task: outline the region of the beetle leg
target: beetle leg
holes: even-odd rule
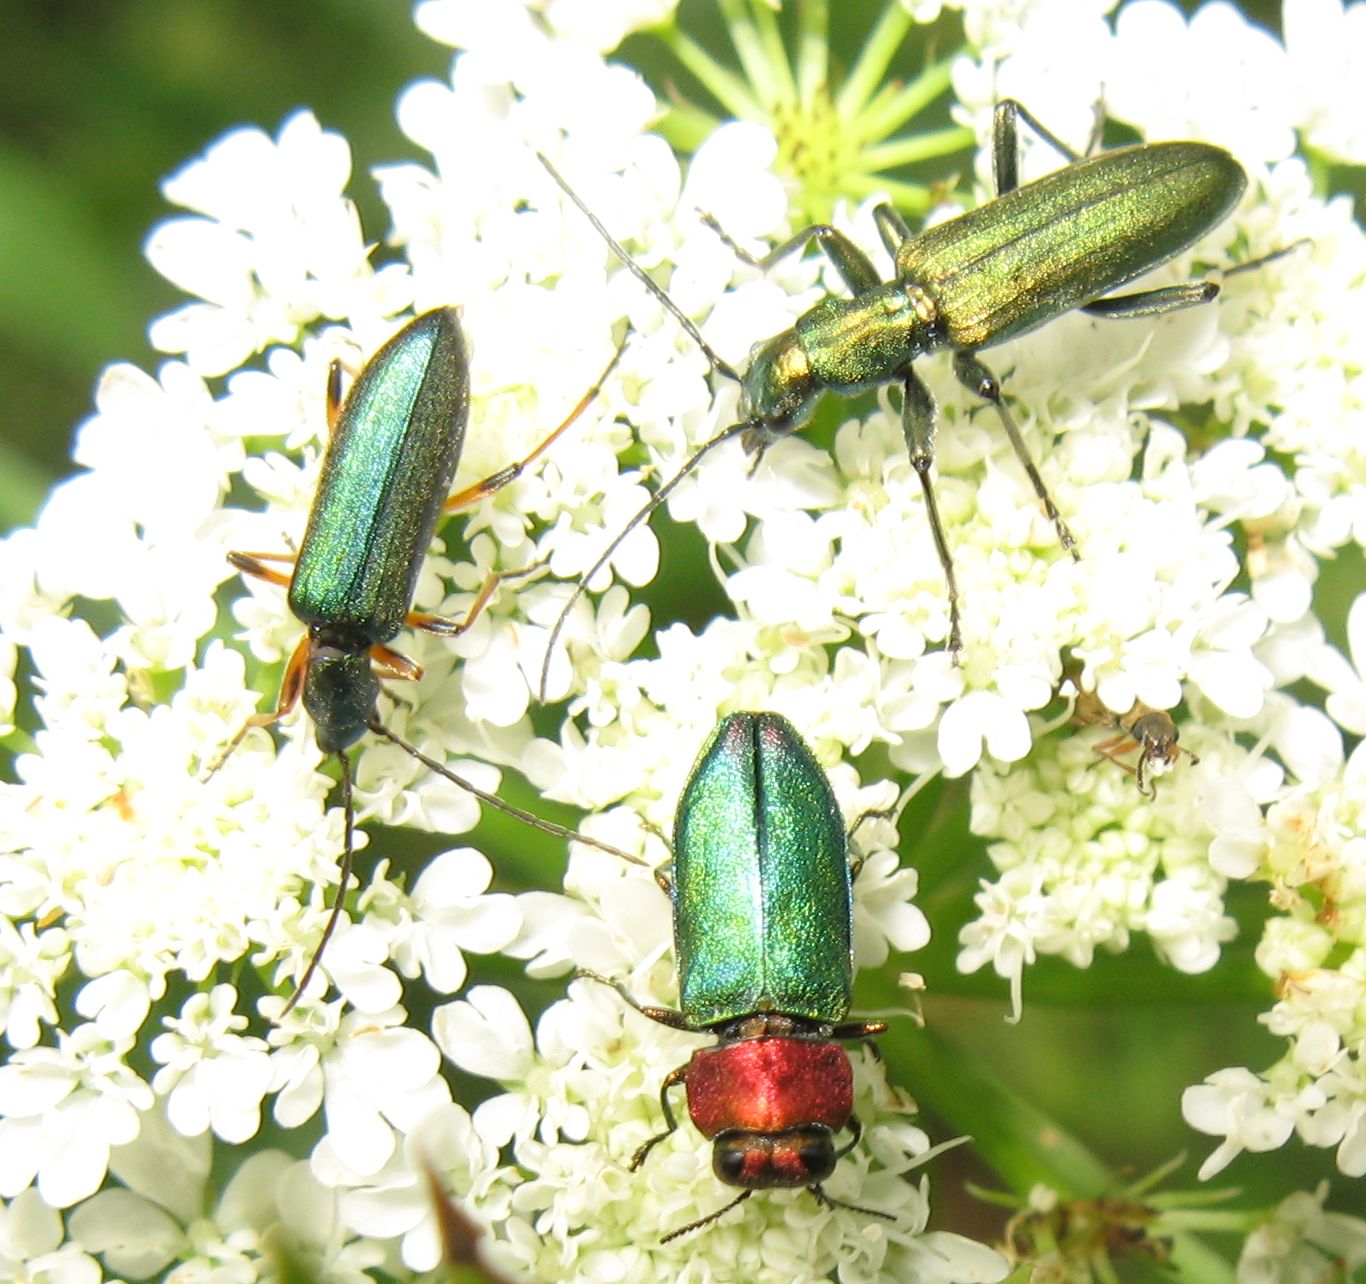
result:
[[[688,1031],[696,1029],[683,1014],[672,1009],[662,1008],[640,1004],[623,983],[588,969],[576,969],[575,979],[588,979],[612,987],[623,1000],[638,1012],[652,1020],[672,1028]]]
[[[839,1208],[889,1220],[895,1220],[895,1216],[887,1212],[835,1199],[827,1194],[819,1182],[807,1188],[820,1204],[830,1209]],[[846,1125],[851,1134],[850,1141],[836,1151],[836,1159],[841,1158],[851,1152],[861,1139],[862,1126],[856,1115],[851,1114]]]
[[[639,1169],[653,1147],[677,1130],[678,1124],[668,1099],[669,1089],[684,1082],[687,1070],[687,1064],[676,1068],[667,1075],[661,1084],[660,1097],[661,1108],[668,1126],[664,1131],[650,1138],[637,1149],[629,1163],[629,1171],[633,1172]]]
[[[448,497],[443,507],[447,513],[471,505],[513,482],[573,424],[596,397],[623,354],[629,340],[629,331],[602,372],[565,419],[526,456],[478,482]],[[468,630],[489,603],[502,581],[527,575],[539,568],[539,563],[530,567],[490,572],[463,620],[452,620],[428,613],[410,612],[405,619],[408,626],[441,636],[456,637]]]
[[[228,552],[227,559],[231,565],[240,572],[287,589],[291,585],[292,576],[264,565],[268,560],[291,564],[296,560],[293,554],[267,553]]]
[[[1002,397],[998,380],[971,352],[957,351],[953,357],[953,369],[960,382],[971,391],[994,406],[1002,422],[1012,446],[1048,516],[1055,526],[1061,545],[1076,560],[1079,556],[1076,542],[1050,494]]]
[[[333,358],[329,364],[325,396],[326,420],[330,435],[334,433],[339,420],[343,400],[342,389],[342,379],[343,365],[339,359]]]
[[[856,858],[852,854],[852,847],[854,836],[864,823],[873,819],[895,821],[897,817],[898,802],[887,807],[867,809],[860,813],[848,827],[846,833],[846,838],[851,847],[850,865],[851,871],[851,880],[857,877],[858,870],[862,867],[863,861],[861,857]]]
[[[888,1028],[886,1021],[878,1020],[844,1022],[832,1027],[831,1038],[843,1040],[866,1040],[885,1033]],[[880,1060],[880,1052],[875,1044],[868,1045],[876,1057]]]
[[[930,529],[946,583],[949,612],[949,631],[948,648],[955,664],[960,663],[962,646],[958,588],[951,555],[941,521],[931,479],[936,408],[931,392],[918,375],[908,368],[903,379],[902,425],[912,466],[921,483]]]
[[[1106,319],[1125,319],[1157,316],[1210,302],[1220,293],[1220,284],[1208,281],[1196,281],[1129,294],[1098,299],[1081,306],[1079,310]]]
[[[444,637],[457,637],[466,632],[485,609],[502,582],[531,575],[543,566],[543,561],[527,567],[489,572],[473,603],[462,620],[454,620],[447,617],[419,612],[409,612],[405,619],[406,626]]]
[[[258,727],[268,727],[288,714],[297,704],[301,694],[312,640],[305,636],[292,654],[286,668],[276,709],[272,712],[252,715],[234,736],[223,752],[208,769],[203,778],[205,783],[220,770],[251,729]]]
[[[526,468],[544,453],[567,429],[571,427],[599,394],[605,382],[622,357],[630,338],[629,329],[606,367],[564,420],[527,455],[519,461],[510,464],[480,481],[448,497],[443,507],[445,512],[451,512],[471,505],[503,488],[518,478]]]
[[[1213,301],[1221,291],[1220,283],[1211,281],[1195,281],[1131,294],[1098,299],[1081,306],[1079,310],[1108,319],[1124,319],[1156,316]],[[1308,244],[1308,239],[1303,239],[1252,260],[1223,269],[1224,277],[1256,269],[1285,256]]]
[[[1079,310],[1108,319],[1124,319],[1156,316],[1213,301],[1221,291],[1220,283],[1211,281],[1196,281],[1124,295],[1098,299],[1081,306]],[[1231,266],[1222,271],[1225,277],[1256,269],[1285,256],[1310,243],[1306,238],[1254,259]]]
[[[379,677],[386,680],[405,681],[417,681],[421,679],[424,671],[421,666],[408,657],[381,644],[371,647],[369,653],[372,665]]]
[[[894,207],[887,203],[882,203],[874,208],[874,219],[884,246],[894,261],[902,245],[912,238],[912,233],[906,221]]]
[[[526,456],[447,498],[443,506],[444,511],[450,512],[473,504],[513,482],[574,423],[597,396],[606,380],[619,361],[629,341],[629,333],[616,350],[608,364],[565,419]],[[453,620],[427,613],[411,612],[406,616],[406,625],[442,636],[455,637],[466,631],[487,606],[499,584],[506,580],[527,575],[540,567],[538,563],[533,566],[492,572],[488,576],[463,620]]]
[[[856,1114],[851,1113],[846,1125],[851,1135],[850,1142],[836,1150],[836,1160],[848,1154],[857,1146],[862,1134],[862,1126]]]
[[[1038,121],[1036,117],[1017,100],[1005,98],[996,105],[993,118],[993,174],[997,197],[1019,187],[1018,173],[1019,161],[1019,121],[1023,119],[1038,136],[1072,163],[1083,159],[1083,155],[1076,152]],[[1088,154],[1098,144],[1100,131],[1103,127],[1103,115],[1099,114],[1088,144]]]

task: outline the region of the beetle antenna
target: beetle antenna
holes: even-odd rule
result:
[[[734,1208],[748,1199],[752,1193],[752,1189],[745,1189],[733,1200],[711,1214],[670,1232],[662,1237],[660,1243],[665,1244],[712,1224]]]
[[[807,1188],[821,1205],[830,1209],[841,1209],[876,1217],[891,1221],[896,1221],[895,1215],[887,1212],[858,1205],[835,1199],[827,1194],[818,1182]]]
[[[559,838],[586,845],[635,865],[650,868],[649,862],[609,844],[579,832],[543,819],[480,788],[421,751],[401,736],[373,718],[367,725],[370,731],[394,744],[431,771],[452,783],[484,803],[518,820],[529,827]]]
[[[338,751],[336,755],[341,765],[341,778],[344,819],[344,842],[340,865],[339,885],[335,900],[320,939],[294,992],[275,1019],[277,1025],[294,1008],[305,991],[320,962],[324,950],[334,932],[343,909],[353,864],[354,846],[354,810],[351,762],[348,753]]]
[[[713,371],[737,383],[742,381],[735,369],[722,359],[706,341],[695,324],[668,295],[612,236],[598,217],[592,212],[544,154],[536,152],[538,159],[554,181],[583,214],[621,262],[655,297],[683,328],[702,351]]]
[[[590,581],[605,567],[628,536],[658,508],[681,481],[692,472],[709,452],[752,428],[748,423],[738,423],[728,427],[701,446],[644,504],[609,543],[590,569],[580,577],[552,627],[548,638],[539,681],[538,693],[541,704],[546,702],[551,662],[557,643],[573,607],[586,590]]]

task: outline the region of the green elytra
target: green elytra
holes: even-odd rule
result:
[[[453,309],[438,309],[422,315],[401,330],[371,358],[353,384],[332,434],[288,593],[290,610],[306,625],[325,629],[331,637],[357,648],[389,641],[407,620],[421,566],[447,498],[465,436],[470,388],[467,346]]]
[[[372,660],[376,660],[394,676],[407,676],[391,654],[371,655],[409,623],[436,633],[454,633],[456,628],[431,616],[409,616],[417,581],[440,516],[447,506],[450,483],[463,446],[469,403],[468,353],[456,312],[446,307],[423,314],[393,336],[361,370],[335,422],[308,523],[289,584],[289,608],[310,630],[310,655],[304,671],[302,698],[324,752],[338,753],[359,739],[372,719],[379,687]]]
[[[996,200],[914,235],[894,208],[884,203],[873,211],[879,234],[897,267],[892,281],[883,281],[867,255],[831,225],[810,226],[759,258],[737,247],[708,215],[703,217],[743,259],[763,269],[815,242],[831,261],[853,297],[828,296],[799,318],[792,328],[760,344],[743,376],[715,354],[692,322],[623,249],[543,156],[542,164],[622,261],[688,331],[716,372],[741,384],[738,420],[700,447],[624,526],[580,580],[552,629],[540,688],[546,689],[551,652],[574,603],[627,537],[709,453],[736,436],[752,455],[805,424],[826,392],[849,397],[894,382],[902,391],[901,419],[909,457],[923,492],[932,536],[945,581],[949,608],[948,649],[957,661],[962,649],[958,585],[931,481],[937,411],[933,396],[913,366],[919,358],[947,348],[957,380],[993,408],[1064,550],[1078,557],[1077,545],[1038,470],[1001,394],[999,381],[975,354],[1077,309],[1107,319],[1153,317],[1213,300],[1220,284],[1201,280],[1110,296],[1113,290],[1177,256],[1229,215],[1247,187],[1242,166],[1223,149],[1197,141],[1147,144],[1083,157],[1069,148],[1017,103],[1006,99],[995,109],[993,154]],[[1073,163],[1025,186],[1018,185],[1019,120]],[[1284,250],[1229,270],[1244,271],[1279,256]]]
[[[844,822],[828,780],[811,751],[785,719],[772,714],[734,714],[722,721],[701,753],[678,805],[671,879],[681,1012],[692,1026],[708,1026],[750,1014],[774,1012],[835,1024],[849,1011],[853,981],[851,873]]]

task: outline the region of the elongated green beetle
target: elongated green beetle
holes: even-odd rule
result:
[[[850,397],[893,382],[902,388],[902,425],[912,465],[921,483],[934,542],[946,582],[949,608],[948,650],[957,658],[962,648],[958,585],[931,482],[936,407],[931,393],[912,366],[918,358],[948,348],[958,380],[995,408],[1012,446],[1065,549],[1077,557],[1076,545],[1001,395],[1000,384],[975,353],[1029,332],[1075,308],[1108,319],[1152,317],[1213,300],[1221,287],[1213,281],[1197,281],[1105,298],[1110,292],[1176,257],[1231,214],[1246,188],[1246,176],[1236,159],[1218,147],[1199,142],[1166,142],[1135,146],[1084,157],[1071,150],[1013,100],[999,103],[994,118],[993,161],[997,199],[913,236],[901,216],[887,203],[874,210],[880,235],[896,266],[895,279],[884,282],[864,252],[830,225],[809,226],[761,258],[753,258],[728,241],[747,261],[764,268],[816,241],[850,289],[852,298],[826,296],[790,329],[758,346],[747,371],[741,376],[707,345],[694,324],[630,257],[543,156],[541,162],[617,255],[688,331],[717,373],[740,383],[739,420],[700,447],[608,544],[598,561],[582,577],[551,632],[540,686],[544,696],[551,653],[574,602],[626,538],[710,452],[736,436],[753,455],[807,422],[825,392]],[[1073,163],[1024,187],[1018,185],[1019,118]]]
[[[861,1128],[852,1108],[852,1067],[840,1040],[871,1038],[888,1028],[880,1021],[845,1022],[852,999],[852,882],[847,835],[833,791],[817,760],[787,720],[772,713],[735,713],[722,720],[700,755],[677,806],[673,863],[657,876],[672,900],[681,1010],[640,1006],[619,984],[591,973],[580,973],[613,986],[645,1016],[674,1028],[717,1035],[718,1045],[701,1049],[663,1081],[660,1104],[668,1127],[639,1148],[630,1165],[634,1172],[655,1145],[677,1129],[668,1089],[684,1084],[691,1121],[713,1144],[713,1169],[718,1179],[743,1191],[724,1207],[664,1236],[664,1243],[714,1222],[757,1189],[805,1187],[823,1204],[888,1216],[829,1198],[821,1184],[859,1139]],[[838,1148],[835,1135],[847,1128],[852,1137]]]
[[[474,622],[508,572],[490,574],[463,620],[453,620],[410,610],[421,566],[442,513],[472,504],[512,482],[571,425],[596,394],[621,353],[563,422],[523,459],[453,495],[448,493],[463,445],[469,402],[468,354],[457,311],[448,307],[426,312],[404,326],[366,363],[342,401],[340,363],[333,361],[326,391],[330,441],[304,538],[297,555],[230,552],[229,562],[240,571],[287,588],[290,610],[308,629],[288,663],[277,708],[249,719],[208,773],[216,772],[252,728],[273,725],[302,701],[323,752],[336,756],[341,766],[345,829],[338,895],[318,946],[290,1002],[290,1007],[309,981],[341,913],[352,864],[354,816],[349,748],[368,730],[392,742],[433,771],[487,803],[555,836],[582,841],[634,862],[637,858],[523,811],[478,788],[424,754],[378,720],[380,678],[414,681],[422,677],[422,668],[387,645],[405,625],[443,636],[458,636]],[[267,565],[293,562],[292,574]]]

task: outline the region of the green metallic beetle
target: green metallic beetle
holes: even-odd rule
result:
[[[852,298],[828,296],[799,318],[792,328],[757,346],[745,375],[740,375],[708,346],[694,325],[612,237],[543,156],[543,165],[621,259],[695,339],[717,373],[740,383],[739,420],[698,449],[608,544],[598,561],[582,577],[552,630],[541,687],[544,694],[551,652],[575,601],[629,535],[711,451],[736,436],[753,455],[805,424],[826,392],[850,397],[893,382],[902,389],[902,425],[912,465],[921,482],[934,543],[946,581],[949,610],[948,648],[957,660],[962,648],[958,586],[931,482],[936,407],[931,392],[913,368],[916,359],[948,348],[958,380],[995,408],[1015,452],[1066,550],[1076,556],[1076,545],[1001,396],[1000,384],[975,353],[1029,332],[1074,309],[1113,319],[1156,316],[1215,299],[1221,287],[1212,281],[1196,281],[1109,297],[1109,292],[1178,256],[1228,216],[1244,193],[1247,176],[1229,152],[1202,142],[1163,142],[1080,157],[1015,102],[1007,99],[995,109],[993,154],[996,200],[913,236],[899,214],[887,203],[874,210],[880,236],[896,263],[895,279],[884,282],[865,253],[831,225],[811,225],[761,258],[752,258],[721,233],[741,257],[762,269],[816,241],[848,285]],[[1073,163],[1024,187],[1018,185],[1018,121],[1020,117]]]
[[[672,900],[681,1010],[640,1006],[619,984],[592,973],[579,974],[610,984],[644,1015],[674,1028],[717,1035],[718,1045],[701,1049],[663,1081],[660,1100],[668,1128],[639,1147],[630,1164],[633,1172],[677,1126],[667,1091],[684,1083],[691,1120],[714,1143],[713,1168],[718,1179],[743,1191],[726,1206],[665,1236],[664,1243],[712,1223],[759,1189],[805,1187],[823,1204],[885,1217],[889,1215],[833,1200],[820,1185],[861,1136],[852,1108],[852,1067],[840,1040],[867,1039],[886,1030],[884,1021],[845,1021],[852,999],[852,879],[846,830],[829,780],[788,720],[771,713],[734,713],[722,720],[702,751],[678,803],[672,864],[657,876]],[[835,1135],[847,1127],[852,1139],[837,1149]]]
[[[340,363],[330,366],[327,394],[330,441],[304,538],[297,555],[232,552],[228,560],[240,571],[287,588],[289,608],[308,630],[288,662],[276,710],[249,718],[208,773],[216,772],[252,728],[270,726],[301,702],[313,722],[319,747],[340,762],[346,824],[338,895],[319,944],[291,1000],[291,1007],[310,979],[341,912],[353,858],[352,772],[348,750],[367,730],[391,741],[425,766],[480,799],[547,833],[587,843],[634,862],[636,858],[523,811],[472,785],[383,725],[376,714],[382,679],[417,681],[422,667],[387,646],[404,626],[456,637],[474,622],[507,572],[490,574],[463,620],[453,620],[410,610],[421,566],[442,513],[470,505],[510,483],[572,424],[598,391],[621,352],[566,419],[525,458],[453,495],[448,494],[464,441],[469,401],[468,355],[456,308],[427,311],[404,326],[367,362],[342,401]],[[266,565],[293,562],[292,574]]]
[[[272,724],[302,700],[323,752],[341,755],[369,729],[380,691],[379,676],[410,681],[421,677],[420,668],[385,645],[406,625],[453,637],[468,627],[486,602],[483,593],[462,623],[410,611],[422,564],[442,511],[490,492],[484,483],[446,500],[463,443],[469,400],[468,357],[456,310],[447,308],[425,313],[402,328],[366,364],[341,403],[339,362],[330,367],[327,406],[331,438],[302,544],[297,556],[233,552],[228,559],[238,570],[288,588],[289,610],[309,628],[288,664],[277,710],[252,718],[244,729]],[[265,566],[269,561],[294,563],[290,576]]]

